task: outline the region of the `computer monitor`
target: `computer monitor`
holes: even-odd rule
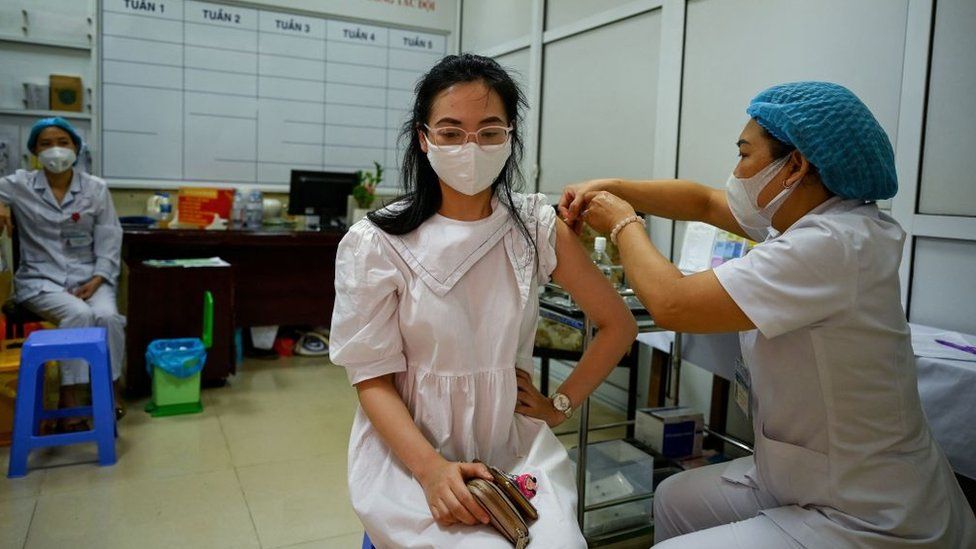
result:
[[[292,170],[290,181],[288,215],[305,215],[310,207],[321,218],[322,226],[328,226],[338,219],[344,219],[346,215],[348,197],[357,183],[357,174],[353,172],[332,172],[297,170]]]

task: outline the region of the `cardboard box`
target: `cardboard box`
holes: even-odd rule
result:
[[[230,218],[231,211],[234,195],[234,189],[182,187],[179,192],[178,201],[178,220],[181,225],[192,225],[200,227],[205,227],[211,224],[217,215],[226,220]]]
[[[635,438],[655,451],[666,457],[676,459],[701,456],[702,452],[703,422],[703,414],[687,407],[638,408],[636,415]]]
[[[59,75],[53,74],[50,77],[50,109],[54,110],[80,112],[83,110],[84,94],[81,78],[76,76]]]

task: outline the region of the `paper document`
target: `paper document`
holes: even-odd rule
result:
[[[969,352],[956,347],[971,348],[976,345],[976,337],[962,334],[957,332],[947,331],[912,324],[911,328],[912,332],[912,344],[915,356],[919,357],[938,358],[976,362],[976,353]]]
[[[678,266],[681,271],[686,274],[708,270],[710,261],[711,252],[717,231],[715,227],[704,223],[692,222],[687,225],[681,250],[681,257]]]
[[[731,259],[742,257],[756,244],[751,241],[708,224],[697,222],[691,222],[686,227],[678,268],[685,274],[690,274],[714,268]]]
[[[230,264],[218,257],[212,257],[210,258],[171,259],[151,260],[147,260],[143,261],[143,265],[151,267],[178,267],[187,268],[210,267],[229,267]]]

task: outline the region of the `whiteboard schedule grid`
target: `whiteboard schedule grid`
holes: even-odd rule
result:
[[[291,169],[347,171],[371,168],[377,160],[392,174],[399,173],[397,136],[412,106],[413,88],[418,78],[446,54],[445,34],[418,32],[391,27],[190,0],[101,0],[102,174],[110,180],[288,185]],[[395,175],[383,185],[395,185]]]

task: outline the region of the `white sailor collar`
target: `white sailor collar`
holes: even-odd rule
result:
[[[392,235],[378,231],[390,244],[411,270],[437,295],[441,297],[447,294],[475,264],[504,239],[506,252],[519,287],[521,305],[525,304],[531,286],[532,264],[530,255],[534,250],[517,228],[509,207],[495,196],[492,200],[492,213],[484,219],[468,222],[455,220],[436,214],[415,230],[405,235]],[[515,202],[520,205],[524,201],[521,195],[513,195]]]

